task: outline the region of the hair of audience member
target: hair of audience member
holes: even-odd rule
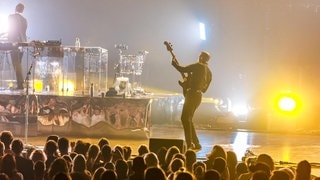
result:
[[[162,147],[157,150],[159,151],[156,151],[157,156],[159,160],[159,163],[160,167],[164,169],[166,166],[165,161],[165,157],[167,152],[167,148],[163,146]]]
[[[63,172],[68,174],[69,172],[68,165],[66,161],[66,160],[61,157],[57,157],[59,158],[54,159],[54,161],[53,161],[48,169],[48,178],[51,179],[55,176],[54,175],[60,172]]]
[[[62,155],[70,153],[69,152],[69,139],[65,137],[60,137],[57,142],[59,151],[60,151],[60,155],[62,156]]]
[[[5,154],[1,160],[1,164],[2,164],[0,171],[1,172],[2,172],[8,175],[10,179],[17,171],[16,165],[16,161],[13,155],[9,153],[7,154]]]
[[[100,154],[103,162],[106,163],[111,161],[112,159],[112,149],[110,145],[109,144],[105,144],[100,150]]]
[[[29,158],[34,162],[32,163],[36,163],[37,161],[41,161],[45,162],[47,159],[46,154],[42,151],[44,150],[37,149],[35,150],[31,153]]]
[[[0,142],[0,159],[5,153],[5,146],[3,142],[1,140]]]
[[[87,168],[92,174],[94,170],[95,169],[93,169],[97,158],[99,154],[100,150],[98,145],[94,144],[91,144],[88,150],[87,161]]]
[[[35,180],[37,180],[44,179],[45,175],[46,167],[44,161],[36,161],[34,164],[34,176]]]
[[[73,158],[79,153],[74,152],[70,152],[69,155],[71,158],[71,159],[75,159]]]
[[[64,159],[65,159],[68,165],[68,168],[71,173],[73,166],[73,160],[70,155],[66,154],[62,156],[60,156]]]
[[[107,144],[108,145],[110,145],[110,143],[108,139],[109,138],[103,137],[98,140],[98,145],[101,150],[103,146]]]
[[[238,178],[241,174],[248,173],[248,168],[245,162],[240,162],[236,165],[235,174],[235,178]]]
[[[84,155],[82,154],[77,154],[73,160],[73,167],[72,172],[85,172],[86,168],[86,159]]]
[[[47,137],[46,142],[50,140],[52,140],[56,142],[58,142],[59,136],[57,135],[50,135],[48,136]]]
[[[214,169],[209,169],[211,170],[208,170],[204,173],[203,180],[220,180],[221,176],[221,175],[218,171]]]
[[[311,177],[311,165],[307,160],[304,160],[300,161],[297,165],[296,169],[295,178],[293,179],[298,180],[309,180]]]
[[[124,160],[128,161],[130,158],[132,154],[132,147],[130,146],[125,146],[123,147],[124,153],[123,152]]]
[[[180,151],[178,147],[176,146],[172,146],[170,147],[169,147],[166,154],[165,159],[166,166],[164,167],[166,167],[165,171],[166,171],[172,159],[175,154],[180,153]]]
[[[10,180],[7,174],[3,173],[0,173],[0,180]]]
[[[128,179],[129,173],[128,175],[129,171],[129,167],[126,161],[122,159],[118,159],[115,163],[115,171],[118,177],[118,179]]]
[[[50,155],[56,155],[58,147],[57,143],[53,140],[49,140],[45,143],[44,150],[44,151],[47,156]]]
[[[190,172],[194,173],[197,167],[201,167],[205,170],[203,171],[207,171],[206,164],[204,162],[200,161],[196,161],[192,166],[192,171]]]
[[[2,131],[0,135],[0,141],[4,143],[5,149],[5,150],[10,149],[11,142],[12,142],[14,137],[11,131],[8,131],[4,130],[6,131]]]
[[[88,148],[87,145],[88,144],[82,141],[83,140],[78,140],[76,143],[74,148],[74,152],[78,153],[76,154],[81,154],[85,156],[86,156]]]
[[[184,162],[183,160],[178,158],[174,158],[170,163],[168,169],[168,173],[166,173],[170,176],[169,177],[171,176],[174,177],[174,173],[175,173],[180,170],[184,168],[185,166]]]
[[[223,174],[225,170],[227,165],[226,166],[226,162],[225,159],[224,159],[220,157],[216,157],[218,158],[214,159],[213,166],[212,168],[218,171],[221,175]]]
[[[224,159],[228,158],[227,157],[227,154],[223,147],[219,145],[214,145],[210,153],[208,154],[207,155],[207,159],[212,160],[213,160],[218,157],[220,157]]]
[[[181,153],[177,153],[173,155],[172,159],[179,158],[180,159],[185,163],[186,162],[186,158],[185,154],[184,154],[180,152]]]
[[[71,172],[70,175],[72,180],[90,180],[91,178],[92,177],[87,174],[80,172]]]
[[[158,167],[150,167],[146,169],[144,175],[144,180],[165,180],[167,179],[166,176],[165,172],[160,168]]]
[[[222,179],[230,179],[230,175],[229,170],[227,166],[226,160],[225,159],[221,157],[216,157],[218,158],[215,158],[213,162],[212,169],[213,169],[217,170],[220,174]]]
[[[45,162],[46,166],[46,167],[50,167],[52,162],[58,157],[57,154],[58,156],[57,150],[58,146],[57,148],[57,144],[54,140],[51,140],[47,141],[44,147],[44,153],[46,154],[46,158],[47,157]]]
[[[94,172],[92,176],[91,180],[100,180],[101,174],[105,171],[107,170],[103,167],[98,167]]]
[[[119,151],[122,155],[123,157],[124,152],[123,147],[119,145],[115,145],[117,146],[114,146],[114,151],[119,150]]]
[[[190,172],[186,171],[177,171],[174,176],[174,180],[196,180],[195,176]]]
[[[106,170],[110,170],[115,171],[115,164],[112,162],[106,162],[104,166],[104,167]]]
[[[196,152],[190,149],[188,149],[185,153],[186,162],[185,160],[186,169],[191,172],[192,172],[192,166],[197,160]]]
[[[197,179],[203,179],[205,172],[206,172],[202,166],[198,166],[193,170],[193,174],[196,178]]]
[[[54,175],[53,180],[72,180],[71,176],[69,176],[71,175],[63,172],[58,172],[58,173]]]
[[[147,165],[146,165],[143,157],[141,156],[137,156],[133,159],[132,164],[132,170],[135,172],[139,171],[144,172],[144,171],[147,167]]]
[[[157,156],[154,152],[148,152],[150,153],[146,153],[144,156],[144,160],[147,167],[151,167],[153,166],[160,167],[159,164],[159,160]]]
[[[29,147],[31,148],[27,148],[26,153],[25,155],[22,155],[28,159],[30,159],[31,155],[33,152],[33,151],[37,150],[36,147]]]
[[[270,175],[266,174],[268,173],[262,170],[259,170],[255,171],[252,175],[251,180],[269,180]]]
[[[237,156],[235,152],[230,150],[228,151],[227,152],[227,156],[226,163],[227,161],[227,166],[229,170],[230,175],[230,179],[235,179],[236,170],[236,166],[238,163]]]
[[[150,152],[148,146],[144,144],[141,144],[138,148],[138,155],[141,156],[145,155],[146,153]]]
[[[253,171],[253,173],[260,170],[266,172],[266,173],[270,178],[271,172],[270,168],[266,163],[260,162],[256,162],[252,164],[252,166],[251,164],[249,168],[252,173]]]
[[[18,139],[14,139],[11,144],[11,148],[13,152],[17,155],[20,155],[22,153],[24,146],[22,140]]]
[[[115,171],[108,169],[106,171],[102,172],[101,176],[100,177],[101,180],[118,180],[118,177]]]
[[[274,161],[272,157],[270,155],[263,153],[264,154],[259,154],[256,160],[257,164],[258,162],[262,162],[268,165],[270,169],[270,171],[272,171],[275,169],[274,165]]]
[[[204,174],[207,170],[206,168],[206,164],[204,162],[200,161],[196,161],[192,166],[192,171],[191,171],[195,176],[198,179],[202,179],[204,175]]]
[[[91,174],[90,171],[87,170],[86,165],[86,159],[84,155],[82,154],[77,154],[73,160],[73,168],[70,175],[74,179],[76,176],[77,178],[75,179],[81,178],[79,177],[87,179],[88,177],[89,179],[91,178]]]
[[[291,168],[287,167],[282,167],[284,168],[279,168],[280,171],[284,171],[285,172],[289,175],[290,179],[291,180],[294,178],[295,174],[293,170]]]
[[[288,173],[284,171],[278,170],[274,170],[271,175],[270,178],[270,180],[290,180],[290,177]]]
[[[124,159],[123,156],[123,155],[119,149],[115,149],[112,153],[112,162],[115,163],[116,161],[120,159]]]

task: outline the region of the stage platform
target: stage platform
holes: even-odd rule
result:
[[[31,94],[27,96],[25,92],[8,91],[0,93],[0,131],[5,130],[10,130],[17,136],[24,136],[27,132],[27,136],[37,136],[55,134],[70,136],[87,137],[103,137],[101,136],[114,137],[149,138],[152,122],[159,122],[172,121],[172,118],[179,116],[180,112],[177,112],[175,109],[184,97],[179,94],[156,94],[150,93],[142,95],[129,97],[119,96],[108,97],[108,96],[103,97],[77,96],[66,96],[47,94]]]

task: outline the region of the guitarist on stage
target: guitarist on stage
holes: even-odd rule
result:
[[[180,66],[175,56],[173,56],[172,61],[172,65],[181,73],[186,73],[190,75],[186,78],[188,82],[183,82],[187,84],[184,103],[182,111],[181,119],[184,130],[186,144],[188,149],[200,150],[201,146],[194,127],[193,121],[193,117],[196,110],[199,106],[201,102],[202,98],[202,93],[206,92],[211,82],[212,78],[212,73],[208,65],[208,61],[210,60],[210,54],[204,51],[199,54],[198,62],[185,66]]]

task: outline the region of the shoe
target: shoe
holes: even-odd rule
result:
[[[194,150],[201,150],[202,148],[203,147],[199,144],[195,144],[197,145],[194,145]]]
[[[202,149],[202,146],[200,144],[196,144],[192,143],[192,144],[188,146],[188,149],[195,150],[193,151],[198,151]]]
[[[192,144],[188,145],[187,144],[187,149],[193,149],[194,147],[194,145]]]

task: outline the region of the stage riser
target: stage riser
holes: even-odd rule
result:
[[[4,122],[0,122],[0,131],[10,131],[15,135],[13,136],[19,137],[23,137],[25,136],[25,132],[26,128],[25,124],[17,123]],[[28,131],[27,129],[28,136],[37,136],[38,134],[38,130],[37,123],[30,123],[32,124],[28,124]]]
[[[29,128],[28,136],[31,136],[55,134],[88,137],[100,137],[104,136],[111,137],[118,137],[145,138],[149,137],[150,129],[151,124],[156,124],[160,121],[171,121],[172,119],[163,119],[163,117],[171,117],[174,112],[165,110],[165,116],[158,116],[158,111],[161,111],[169,106],[168,102],[172,102],[170,105],[176,107],[181,99],[181,95],[167,95],[131,98],[115,97],[102,97],[74,96],[40,95],[33,94],[28,96],[29,102],[29,109],[28,114],[25,113],[26,101],[27,96],[18,94],[0,94],[0,122],[2,122],[0,130],[11,130],[19,136],[24,136],[25,128],[25,121],[28,120]],[[7,109],[10,105],[12,107]]]
[[[28,95],[29,103],[26,103],[27,96],[23,95],[9,94],[0,94],[0,122],[2,122],[1,130],[10,130],[19,136],[24,135],[25,125],[26,119],[30,125],[28,135],[51,134],[71,135],[91,137],[94,136],[113,136],[118,134],[135,135],[142,136],[137,132],[141,130],[146,138],[147,135],[144,130],[148,130],[150,125],[150,112],[151,98],[130,98],[108,97],[104,98],[98,97],[81,97],[67,96],[45,95]],[[29,107],[28,114],[25,107]]]

